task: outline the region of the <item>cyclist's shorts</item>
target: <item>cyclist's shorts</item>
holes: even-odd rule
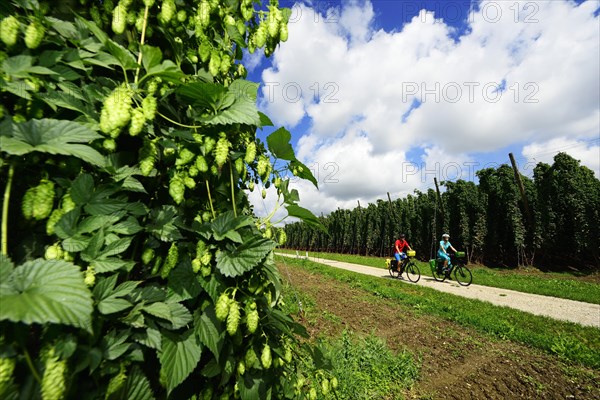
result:
[[[395,253],[394,255],[397,261],[399,261],[407,258],[406,254],[403,252],[399,253]]]
[[[438,260],[443,261],[445,260],[450,261],[450,258],[448,254],[442,252],[438,252]]]

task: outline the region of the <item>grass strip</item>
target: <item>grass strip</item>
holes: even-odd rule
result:
[[[600,287],[597,283],[585,282],[576,279],[569,273],[525,273],[513,272],[507,269],[497,270],[486,267],[468,265],[473,275],[473,283],[480,285],[512,290],[527,293],[543,295],[596,304],[600,304]],[[309,256],[320,258],[363,265],[385,269],[385,258],[320,252],[310,252]],[[433,276],[428,263],[415,260],[423,276]],[[291,254],[297,254],[294,250],[277,249],[279,251]],[[302,257],[306,252],[299,252]]]
[[[309,271],[318,273],[367,291],[385,299],[402,303],[412,307],[419,313],[435,315],[499,338],[516,342],[540,349],[566,361],[579,364],[597,369],[600,368],[600,329],[582,326],[574,323],[559,321],[546,317],[538,316],[509,308],[496,306],[489,303],[440,292],[430,288],[413,285],[402,285],[395,281],[360,274],[320,264],[307,260],[277,256],[276,260],[286,265],[301,267]]]

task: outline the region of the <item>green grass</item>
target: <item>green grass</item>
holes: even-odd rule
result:
[[[404,350],[396,354],[389,348],[384,340],[374,335],[362,336],[344,329],[341,334],[334,336],[319,336],[304,344],[295,348],[295,352],[301,357],[296,374],[307,382],[301,390],[307,393],[311,387],[316,390],[318,398],[329,398],[355,400],[388,399],[403,399],[402,393],[413,385],[419,376],[420,362],[411,352]],[[309,322],[316,323],[319,315],[325,320],[339,325],[341,318],[325,310],[319,310],[313,297],[303,292],[295,290],[288,284],[284,284],[282,312],[296,315],[302,311]],[[324,393],[323,386],[325,380],[328,393]],[[333,388],[333,381],[337,380],[337,388]]]
[[[541,316],[534,315],[505,307],[499,307],[483,301],[468,299],[434,290],[430,288],[413,285],[399,285],[394,281],[360,274],[331,267],[305,260],[277,256],[277,261],[321,274],[362,289],[381,297],[413,307],[416,313],[436,315],[501,339],[510,340],[536,348],[557,356],[563,360],[595,368],[600,368],[600,330],[592,327],[586,327]]]
[[[468,265],[473,274],[473,283],[475,284],[529,293],[556,297],[596,304],[600,304],[600,284],[578,280],[568,273],[524,273],[516,272],[506,269],[495,270],[485,267]],[[385,258],[317,252],[310,252],[309,256],[332,260],[353,263],[372,267],[385,268]],[[428,263],[416,261],[423,276],[431,276],[431,271]],[[278,250],[278,251],[295,254],[293,250]],[[303,256],[306,252],[298,252]]]

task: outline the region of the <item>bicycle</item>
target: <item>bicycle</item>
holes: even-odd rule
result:
[[[397,259],[386,259],[386,264],[388,268],[388,272],[392,277],[401,279],[403,273],[406,272],[406,275],[409,281],[415,283],[419,281],[421,276],[420,270],[416,264],[411,258],[416,256],[416,252],[413,250],[411,251],[409,250],[405,259],[401,261],[399,269]]]
[[[465,257],[465,252],[456,252],[455,254],[451,254],[449,263],[445,272],[443,269],[443,262],[439,260],[430,260],[429,262],[433,278],[438,282],[442,282],[449,278],[454,271],[454,277],[458,284],[462,286],[469,286],[472,282],[472,272],[466,267],[464,259]]]

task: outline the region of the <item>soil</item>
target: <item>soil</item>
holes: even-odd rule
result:
[[[306,327],[312,338],[323,336],[337,336],[345,329],[361,334],[373,334],[385,340],[393,351],[409,350],[420,360],[421,367],[420,378],[401,396],[411,399],[600,399],[600,371],[564,363],[560,359],[522,345],[489,337],[461,325],[433,316],[419,314],[409,306],[383,299],[377,295],[302,269],[279,266],[284,269],[283,277],[293,288],[308,296],[314,303],[306,313],[297,317]]]

